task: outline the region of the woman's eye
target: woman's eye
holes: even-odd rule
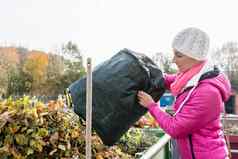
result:
[[[184,56],[182,55],[175,55],[179,58],[182,58]]]
[[[179,58],[183,57],[184,55],[179,52],[175,52],[175,56]]]

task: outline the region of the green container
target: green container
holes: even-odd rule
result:
[[[146,143],[146,142],[155,144],[156,143],[158,142],[161,137],[165,134],[163,130],[159,128],[144,128],[143,130],[142,128],[143,135],[142,139],[147,141],[143,141]],[[151,159],[170,159],[171,157],[171,155],[169,147],[169,143],[167,143],[162,150],[161,150]],[[140,157],[143,157],[143,155],[142,153]],[[147,151],[149,149],[148,147]]]

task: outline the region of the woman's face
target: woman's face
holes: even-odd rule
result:
[[[177,66],[179,70],[179,72],[183,72],[189,69],[194,65],[199,63],[201,62],[197,60],[189,57],[185,55],[174,49],[173,51],[174,53],[173,61]]]

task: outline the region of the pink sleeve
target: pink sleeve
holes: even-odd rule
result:
[[[165,85],[168,90],[170,90],[170,86],[172,82],[173,83],[176,77],[176,75],[172,74],[165,74],[164,77],[165,81]]]
[[[218,118],[221,110],[221,96],[217,88],[213,87],[203,87],[199,88],[199,86],[197,89],[192,95],[181,111],[174,117],[164,112],[158,107],[156,103],[151,103],[148,107],[149,111],[159,124],[162,129],[167,133],[174,138],[178,138],[186,136],[196,130],[201,128],[202,127],[206,126],[207,123]]]

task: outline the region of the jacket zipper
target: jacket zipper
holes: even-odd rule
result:
[[[193,148],[192,140],[192,136],[193,135],[189,134],[189,141],[190,147],[192,158],[193,159],[195,159],[195,156]]]

